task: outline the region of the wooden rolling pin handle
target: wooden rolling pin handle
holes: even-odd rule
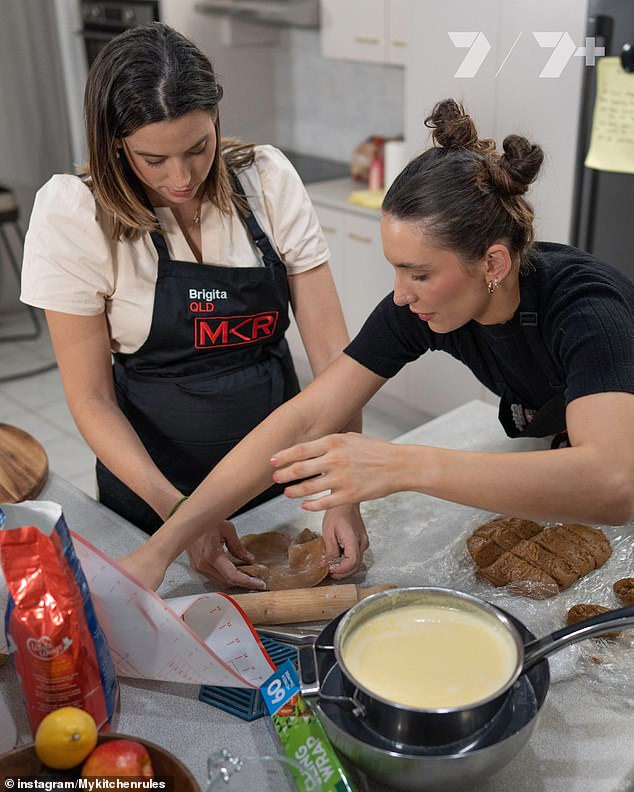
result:
[[[258,592],[235,595],[231,597],[242,609],[253,625],[276,625],[292,623],[317,621],[334,618],[359,601],[375,593],[395,588],[394,584],[384,584],[363,588],[359,587],[354,584],[342,584],[311,588]]]
[[[396,588],[396,584],[379,584],[379,585],[367,587],[357,587],[358,596],[357,601],[364,599],[376,593],[382,592]]]

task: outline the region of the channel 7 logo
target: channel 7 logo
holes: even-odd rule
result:
[[[577,47],[570,35],[566,32],[533,32],[532,34],[540,47],[554,50],[539,75],[540,78],[558,78],[572,57],[585,57],[585,66],[595,66],[596,58],[605,55],[605,47],[595,47],[595,37],[585,38],[585,46]],[[474,78],[491,50],[491,46],[485,35],[481,32],[449,32],[448,34],[455,47],[462,48],[468,48],[468,52],[454,75],[457,78]],[[494,76],[498,76],[523,34],[520,32],[497,70]]]

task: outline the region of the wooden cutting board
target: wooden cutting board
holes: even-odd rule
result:
[[[0,503],[15,503],[36,497],[46,481],[48,474],[48,459],[45,451],[38,441],[25,431],[11,425],[0,423]]]

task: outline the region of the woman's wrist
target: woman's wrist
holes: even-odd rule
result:
[[[165,487],[158,486],[152,490],[152,500],[148,498],[148,502],[164,522],[170,517],[175,506],[183,499],[184,494],[167,482]]]
[[[392,483],[392,492],[403,491],[410,491],[426,493],[432,488],[440,473],[440,460],[436,448],[411,444],[405,445],[393,444],[398,454],[393,468],[396,474]]]
[[[360,511],[360,503],[346,503],[335,506],[331,507],[325,510],[325,515],[330,514],[338,513],[348,511]]]
[[[167,515],[166,520],[170,519],[176,512],[180,507],[188,498],[188,496],[180,496],[174,504],[169,511]]]

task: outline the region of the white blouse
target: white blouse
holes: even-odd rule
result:
[[[21,301],[36,307],[72,314],[95,315],[106,312],[110,330],[112,352],[135,352],[146,340],[150,329],[158,264],[158,255],[148,233],[135,240],[114,242],[110,239],[108,226],[90,190],[77,176],[55,174],[37,193],[25,241]],[[288,275],[300,273],[327,262],[330,254],[315,212],[299,176],[285,156],[276,147],[256,146],[254,165],[240,172],[239,178],[256,218],[286,266]],[[209,200],[204,200],[201,214],[202,256],[204,263],[233,267],[262,265],[260,256],[235,211],[230,217],[221,214]],[[195,257],[169,207],[157,207],[155,211],[165,232],[171,258],[195,262]]]

